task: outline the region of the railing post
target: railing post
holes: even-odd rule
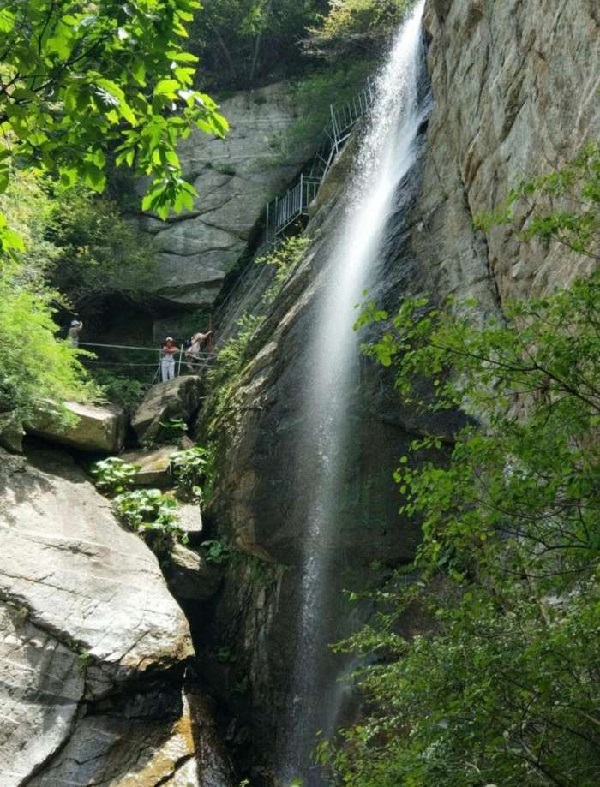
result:
[[[265,233],[268,240],[270,237],[270,224],[269,215],[270,203],[267,203],[266,210],[266,233]]]
[[[330,109],[332,124],[334,143],[336,154],[339,152],[338,138],[337,127],[335,112],[333,104],[330,104]]]

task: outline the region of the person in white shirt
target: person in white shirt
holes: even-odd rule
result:
[[[167,336],[161,348],[161,378],[163,382],[175,378],[175,356],[179,349],[177,345],[174,342],[172,337]]]

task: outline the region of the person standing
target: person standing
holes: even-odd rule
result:
[[[79,335],[83,326],[83,323],[77,319],[73,319],[70,324],[67,335],[67,338],[72,348],[77,348],[79,345]]]
[[[175,356],[179,349],[177,345],[174,342],[172,337],[167,336],[161,348],[161,378],[163,382],[175,378]]]
[[[201,354],[203,349],[207,344],[213,334],[212,330],[205,332],[198,332],[193,335],[190,340],[190,345],[185,352],[188,363],[188,369],[192,372],[199,370],[201,363]]]

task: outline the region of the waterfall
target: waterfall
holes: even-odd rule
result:
[[[278,776],[287,787],[294,778],[301,777],[305,786],[323,784],[318,768],[310,767],[318,729],[326,737],[333,732],[346,688],[335,673],[340,664],[332,666],[328,645],[336,638],[337,627],[327,603],[334,589],[339,590],[335,575],[336,517],[344,472],[344,459],[351,429],[348,423],[348,397],[357,384],[357,338],[353,329],[357,304],[372,280],[380,257],[386,226],[394,210],[399,184],[415,161],[417,131],[420,123],[417,86],[422,42],[421,21],[424,1],[420,1],[400,30],[376,82],[376,96],[361,145],[343,219],[325,267],[326,287],[319,304],[310,349],[310,379],[306,380],[306,399],[298,464],[303,467],[298,495],[308,499],[300,610],[290,712],[286,725],[284,750]]]

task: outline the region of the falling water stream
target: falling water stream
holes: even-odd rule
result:
[[[363,138],[343,220],[326,267],[327,286],[318,307],[314,333],[311,339],[311,377],[306,383],[307,395],[303,422],[302,461],[310,464],[310,488],[301,491],[309,497],[302,579],[302,593],[290,713],[286,725],[286,739],[279,776],[281,783],[288,786],[294,778],[301,777],[305,786],[323,784],[319,770],[311,765],[317,729],[326,737],[333,732],[343,697],[343,684],[328,670],[329,646],[332,637],[331,612],[327,607],[333,582],[337,511],[341,491],[345,450],[349,436],[347,394],[355,387],[358,350],[353,324],[356,318],[356,306],[377,269],[387,224],[395,208],[398,186],[415,161],[417,132],[419,126],[418,81],[422,42],[421,23],[423,4],[421,0],[399,31],[376,83],[376,97]]]

